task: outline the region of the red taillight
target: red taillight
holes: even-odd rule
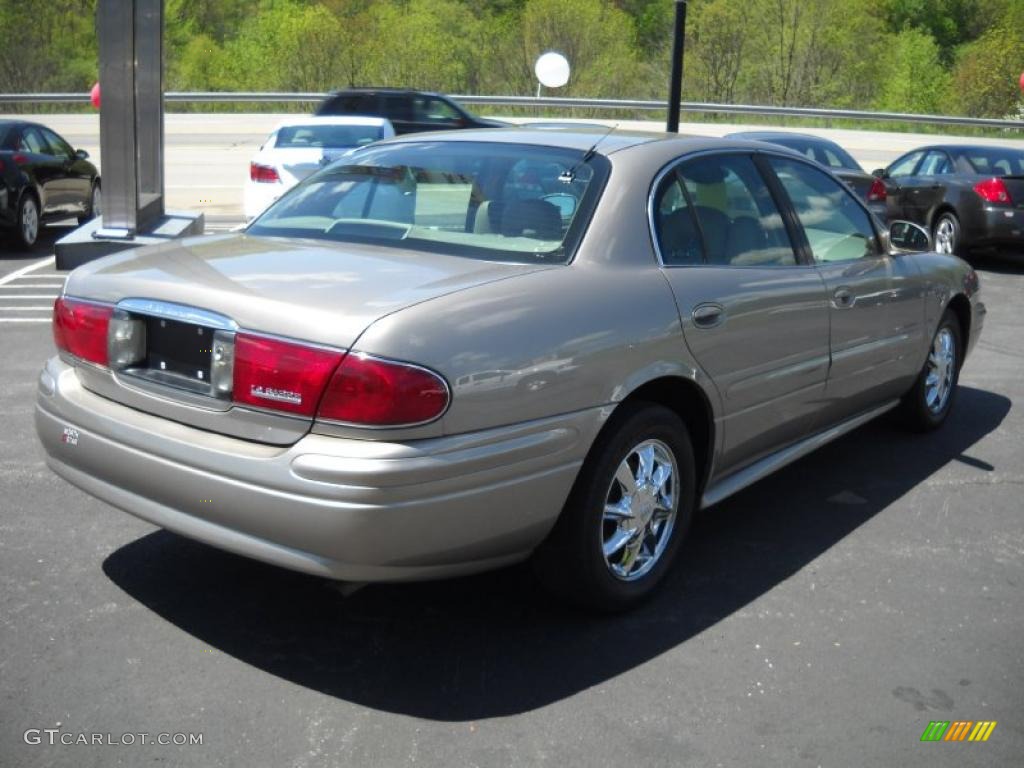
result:
[[[0,172],[3,172],[5,168],[5,166],[2,159],[0,159]]]
[[[313,416],[329,378],[345,353],[271,338],[240,333],[235,337],[233,383],[233,400],[237,402],[307,416]]]
[[[275,183],[281,181],[276,169],[271,166],[267,166],[251,162],[250,165],[250,180],[262,183]]]
[[[1008,190],[1005,184],[1001,178],[991,178],[974,185],[974,191],[987,202],[1005,204],[1011,204],[1012,200]]]
[[[103,366],[108,366],[108,327],[113,311],[112,307],[74,300],[62,297],[57,299],[54,305],[53,330],[55,344],[60,349],[78,358]]]
[[[881,179],[875,178],[873,181],[867,196],[867,202],[885,202],[887,199],[887,190],[885,184]]]
[[[27,155],[20,153],[15,153],[12,157],[13,161],[18,165],[24,165],[29,163],[30,159]]]
[[[329,383],[318,412],[318,418],[365,426],[389,426],[410,425],[428,422],[440,416],[448,406],[449,390],[443,378],[437,374],[421,367],[351,353],[340,365]]]

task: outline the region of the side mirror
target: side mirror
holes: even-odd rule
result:
[[[884,169],[876,169],[870,174],[876,178],[883,179],[888,178],[888,172]]]
[[[76,157],[80,159],[85,160],[89,158],[89,154],[86,150],[82,149],[77,149],[75,152]]]
[[[889,229],[890,252],[926,252],[932,250],[932,240],[930,234],[922,227],[911,222],[898,220],[891,223]]]

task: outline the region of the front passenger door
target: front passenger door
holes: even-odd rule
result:
[[[908,390],[919,365],[924,309],[923,298],[913,261],[884,254],[869,214],[843,184],[808,162],[777,156],[766,156],[767,164],[771,167],[790,201],[829,297],[831,363],[828,376],[826,408],[822,410],[823,427],[859,413]]]

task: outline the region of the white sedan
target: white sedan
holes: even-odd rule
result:
[[[245,214],[247,221],[255,218],[288,190],[314,172],[353,149],[396,134],[391,122],[385,118],[353,116],[302,116],[282,122],[271,134],[250,163],[250,178],[245,191]]]

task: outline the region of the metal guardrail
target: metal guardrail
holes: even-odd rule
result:
[[[681,111],[692,113],[842,119],[1016,129],[1024,131],[1024,119],[997,119],[856,110],[683,102]],[[655,111],[668,109],[664,101],[513,96],[455,95],[453,99],[466,104],[544,108],[570,108]],[[329,95],[323,92],[167,92],[164,96],[165,102],[184,103],[316,103]],[[20,94],[0,94],[0,104],[28,103],[47,104],[88,104],[90,97],[88,93],[24,93]]]

